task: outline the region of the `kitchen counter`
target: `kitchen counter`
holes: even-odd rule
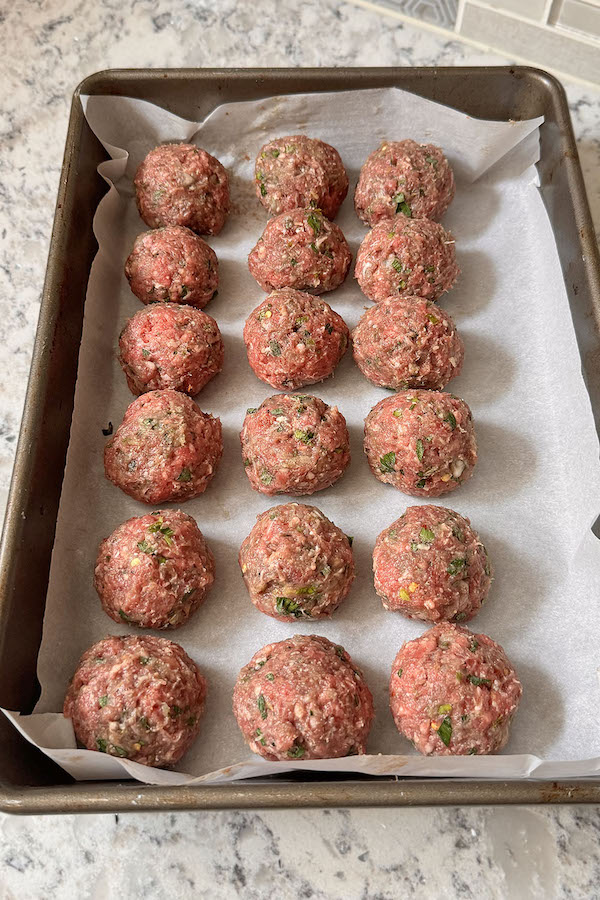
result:
[[[547,898],[600,896],[600,811],[596,807],[508,808],[181,814],[0,819],[0,898],[166,897],[325,898],[383,900],[402,897]],[[4,350],[0,378],[0,505],[6,497],[30,361],[72,90],[81,79],[95,70],[113,67],[180,66],[458,65],[500,64],[508,61],[376,12],[333,0],[258,0],[254,3],[225,0],[107,0],[89,5],[82,0],[16,0],[0,14],[4,99],[0,125],[3,147],[0,168],[0,342]],[[565,82],[596,225],[600,229],[600,88]]]

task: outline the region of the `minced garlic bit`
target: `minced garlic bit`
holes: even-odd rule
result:
[[[138,558],[133,558],[131,562],[131,567],[135,567],[139,565],[140,563],[140,559]]]
[[[409,592],[413,593],[416,591],[418,587],[417,583],[413,582],[408,587]]]

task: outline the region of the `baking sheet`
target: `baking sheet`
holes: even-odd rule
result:
[[[596,518],[600,483],[597,442],[552,232],[536,186],[539,119],[521,123],[482,122],[397,89],[283,97],[221,106],[200,125],[177,118],[145,102],[115,97],[84,98],[87,119],[113,158],[99,169],[112,188],[99,206],[94,225],[100,248],[89,283],[72,432],[57,530],[38,673],[43,692],[33,716],[11,717],[28,737],[77,778],[122,778],[125,773],[144,782],[168,784],[224,780],[298,769],[486,778],[587,776],[598,772],[596,594],[600,565],[599,545],[589,529]],[[266,214],[253,195],[252,162],[259,147],[271,137],[301,132],[317,136],[337,146],[349,172],[351,188],[338,219],[354,253],[366,231],[353,214],[351,196],[361,163],[381,139],[407,136],[442,144],[457,172],[458,194],[443,223],[454,231],[462,277],[442,302],[458,323],[466,345],[465,373],[450,386],[472,405],[481,456],[473,479],[442,502],[470,518],[487,546],[497,572],[490,599],[470,628],[487,633],[504,645],[524,684],[524,695],[505,753],[491,758],[421,758],[397,733],[387,707],[388,669],[401,642],[423,633],[424,625],[384,611],[372,588],[371,553],[376,535],[409,505],[420,502],[374,480],[361,448],[363,417],[386,392],[369,385],[347,355],[332,379],[309,390],[341,409],[349,423],[353,460],[345,476],[333,487],[308,499],[353,537],[359,573],[349,597],[330,622],[281,624],[257,612],[249,601],[236,563],[238,548],[260,511],[289,498],[266,498],[251,491],[241,463],[238,436],[246,406],[256,406],[274,391],[254,377],[247,363],[241,333],[245,318],[264,295],[246,270],[246,256],[264,227]],[[226,345],[225,369],[196,399],[202,409],[222,417],[226,453],[207,493],[183,507],[196,518],[216,556],[217,580],[206,602],[188,625],[168,635],[183,645],[209,678],[209,698],[201,735],[176,772],[166,772],[76,748],[71,726],[59,713],[66,686],[81,653],[104,634],[125,632],[102,612],[91,581],[98,543],[124,519],[148,511],[103,479],[101,430],[110,419],[117,426],[131,398],[115,357],[117,338],[125,319],[140,308],[121,271],[135,235],[144,229],[132,198],[131,176],[147,151],[159,141],[192,138],[228,166],[232,176],[233,213],[222,234],[209,240],[220,258],[220,293],[206,309],[219,323]],[[376,718],[369,745],[371,756],[328,761],[269,763],[249,755],[231,712],[231,694],[237,671],[260,646],[293,633],[319,633],[345,646],[363,669],[376,700]],[[352,279],[326,298],[353,328],[367,303]]]

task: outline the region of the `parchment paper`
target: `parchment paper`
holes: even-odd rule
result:
[[[600,573],[600,548],[590,529],[600,508],[598,441],[584,384],[554,238],[535,183],[540,119],[519,123],[484,122],[395,89],[282,97],[220,106],[201,124],[181,120],[148,103],[115,97],[83,98],[88,121],[114,159],[98,167],[111,189],[99,205],[94,225],[100,248],[92,268],[87,298],[74,416],[54,551],[39,668],[42,695],[33,716],[11,716],[17,727],[76,778],[122,778],[124,774],[149,783],[182,783],[197,779],[220,781],[297,769],[486,778],[588,776],[599,770],[597,596]],[[467,345],[464,374],[450,385],[473,409],[480,457],[473,479],[440,501],[469,517],[489,550],[497,574],[488,602],[471,626],[503,644],[525,687],[506,752],[490,758],[421,758],[396,731],[388,707],[387,685],[391,663],[401,643],[424,632],[424,625],[384,611],[372,587],[371,553],[377,533],[416,501],[373,479],[362,450],[362,428],[368,410],[387,393],[367,383],[348,354],[332,379],[308,389],[345,413],[351,434],[352,464],[337,485],[308,499],[353,537],[359,574],[349,596],[330,622],[285,624],[261,615],[249,601],[236,563],[239,546],[259,512],[289,497],[268,498],[252,492],[242,466],[238,434],[246,410],[274,392],[251,373],[242,340],[243,321],[264,295],[247,271],[246,258],[268,218],[253,194],[252,163],[260,146],[272,137],[300,132],[319,137],[338,147],[350,175],[351,190],[338,219],[354,254],[366,231],[353,213],[352,194],[360,165],[381,140],[409,136],[442,144],[457,174],[458,193],[443,223],[453,231],[462,274],[458,285],[441,301],[454,317]],[[216,557],[217,579],[207,601],[186,626],[167,635],[182,644],[209,678],[209,697],[200,737],[174,773],[76,748],[71,725],[60,714],[65,690],[81,653],[103,635],[126,632],[103,614],[91,580],[98,542],[125,519],[148,511],[104,480],[102,428],[111,420],[116,428],[131,398],[116,359],[117,337],[126,319],[141,307],[123,277],[123,264],[136,234],[145,229],[134,207],[131,178],[143,156],[160,141],[191,139],[218,157],[231,172],[233,209],[223,233],[210,241],[220,259],[220,292],[206,309],[219,323],[227,347],[224,371],[196,398],[201,408],[222,418],[226,453],[208,492],[183,506],[198,522]],[[267,763],[249,755],[230,709],[235,675],[260,646],[295,633],[318,633],[344,645],[364,671],[377,707],[367,757],[315,762]],[[326,298],[353,328],[368,303],[351,277]]]

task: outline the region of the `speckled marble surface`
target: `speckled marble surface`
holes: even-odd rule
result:
[[[376,811],[225,813],[33,818],[0,818],[0,898],[184,898],[339,898],[343,900],[395,900],[402,897],[527,898],[600,898],[600,809],[565,807]],[[43,279],[71,93],[78,82],[93,71],[109,67],[494,64],[507,61],[337,0],[171,0],[104,0],[100,5],[78,0],[17,0],[0,8],[0,39],[3,98],[0,120],[0,342],[4,359],[0,372],[0,508],[4,504],[17,436]],[[600,229],[600,89],[566,83],[596,227]]]

